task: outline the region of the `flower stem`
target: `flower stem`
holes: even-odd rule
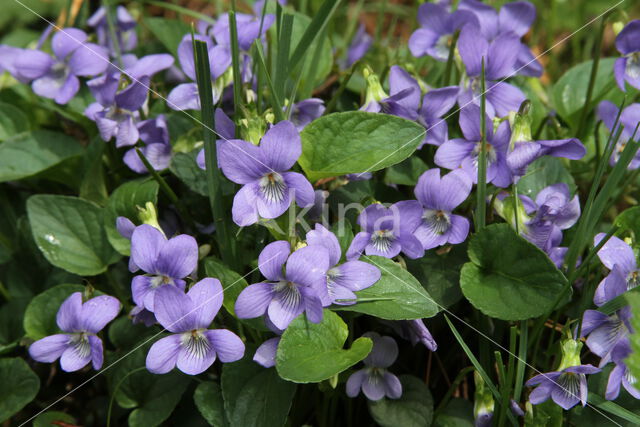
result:
[[[486,224],[486,170],[487,166],[486,157],[486,148],[487,144],[486,135],[486,98],[485,94],[486,90],[485,73],[485,62],[483,57],[482,61],[481,78],[481,106],[480,110],[481,138],[481,148],[478,157],[477,197],[476,216],[475,214],[476,226],[476,232],[482,231]]]

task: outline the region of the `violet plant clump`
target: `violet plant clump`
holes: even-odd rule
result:
[[[347,426],[362,425],[443,426],[455,422],[479,426],[640,424],[640,263],[640,12],[632,2],[598,6],[597,2],[491,1],[367,2],[322,1],[190,2],[41,2],[36,5],[7,0],[0,30],[0,421],[4,425],[110,425]]]

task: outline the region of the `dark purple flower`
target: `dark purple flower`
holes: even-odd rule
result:
[[[197,266],[198,254],[198,248],[197,243],[193,237],[186,235],[179,235],[167,240],[163,233],[156,228],[143,223],[134,230],[131,240],[131,257],[135,266],[148,274],[135,276],[132,281],[132,292],[134,302],[139,306],[143,306],[148,310],[154,313],[154,294],[163,287],[174,286],[183,291],[186,284],[182,279],[193,272]]]
[[[174,110],[187,110],[191,109],[196,110],[200,110],[200,102],[196,80],[196,75],[192,36],[189,34],[184,36],[178,47],[177,55],[183,72],[192,82],[180,84],[173,89],[169,94],[167,98],[167,105]],[[214,45],[210,37],[201,35],[195,35],[196,40],[207,42],[209,59],[211,70],[211,76],[215,83],[212,86],[214,103],[217,103],[221,96],[224,86],[224,82],[217,80],[231,67],[231,57],[230,50],[224,46]]]
[[[134,306],[131,310],[129,314],[132,318],[133,323],[136,324],[143,323],[147,328],[157,323],[155,316],[153,313],[142,306]]]
[[[418,12],[418,21],[421,27],[412,34],[409,40],[409,48],[414,57],[420,57],[426,54],[440,61],[445,61],[448,59],[450,47],[454,33],[468,23],[478,25],[478,21],[474,14],[468,11],[458,10],[451,13],[442,5],[430,3],[425,3],[420,6]]]
[[[85,111],[85,115],[96,122],[101,138],[105,141],[110,141],[112,137],[116,137],[116,147],[135,145],[139,138],[139,133],[136,123],[139,117],[138,111],[146,101],[150,80],[149,76],[143,76],[119,92],[116,92],[120,76],[116,74],[107,74],[86,83],[98,101],[90,105]]]
[[[253,360],[257,363],[266,368],[274,367],[276,362],[275,360],[276,358],[277,348],[281,338],[279,337],[274,337],[263,342],[257,349],[254,355]]]
[[[115,22],[118,44],[122,52],[132,51],[137,45],[136,22],[123,5],[116,8]],[[107,47],[114,57],[115,51],[114,43],[110,35],[105,7],[99,7],[96,11],[87,21],[87,25],[94,28],[97,36],[98,42],[101,46]]]
[[[530,402],[534,405],[542,403],[550,398],[563,409],[568,410],[580,402],[584,407],[587,402],[587,396],[588,392],[586,374],[595,374],[601,370],[589,364],[583,365],[580,361],[580,351],[583,345],[579,341],[571,340],[566,340],[562,346],[563,358],[557,371],[540,374],[535,376],[526,382],[527,386],[537,386],[531,393],[529,397]]]
[[[159,340],[152,345],[146,359],[146,366],[149,371],[156,374],[164,374],[176,367],[181,371],[189,375],[197,375],[207,370],[217,358],[224,363],[237,361],[243,357],[245,348],[244,343],[235,333],[225,329],[208,329],[211,323],[221,307],[223,299],[223,289],[218,279],[206,278],[194,284],[186,294],[180,289],[170,286],[162,286],[155,295],[155,315],[159,323],[172,334]]]
[[[323,305],[329,305],[332,303],[345,305],[355,303],[357,298],[354,292],[370,287],[380,279],[381,274],[378,268],[368,263],[353,259],[340,264],[341,254],[342,256],[340,245],[336,236],[320,224],[316,224],[315,229],[308,232],[306,236],[306,241],[309,246],[319,245],[325,248],[329,256],[329,268],[326,274],[327,278],[328,298],[323,301]]]
[[[421,92],[420,86],[414,78],[407,72],[399,66],[393,65],[389,74],[390,97],[384,92],[376,75],[365,70],[368,88],[365,104],[360,110],[371,112],[381,112],[387,114],[395,115],[410,120],[416,120],[418,116],[417,111],[420,106]]]
[[[293,105],[291,109],[290,118],[291,122],[295,125],[297,130],[301,132],[307,124],[320,117],[321,117],[325,110],[324,101],[318,98],[310,98],[298,102]]]
[[[97,335],[106,325],[116,317],[121,308],[120,302],[114,297],[103,295],[95,297],[83,303],[81,292],[75,292],[62,303],[57,314],[56,321],[58,326],[63,333],[45,337],[33,343],[29,348],[29,354],[35,360],[45,363],[51,363],[60,358],[60,364],[63,371],[70,372],[80,370],[91,361],[94,369],[99,370],[103,363],[103,346],[102,341]]]
[[[624,56],[616,60],[614,67],[614,72],[619,88],[626,92],[625,81],[635,88],[640,90],[640,20],[633,20],[627,24],[624,28],[618,35],[616,39],[616,46],[618,51]]]
[[[609,275],[601,281],[596,290],[594,297],[594,303],[598,306],[602,305],[623,293],[640,285],[640,274],[633,249],[626,243],[617,237],[612,236],[597,253],[600,260],[610,271]],[[605,233],[598,233],[594,239],[594,246],[597,246],[601,240],[605,237]]]
[[[425,139],[419,147],[420,149],[424,143],[439,146],[448,140],[448,128],[446,120],[442,118],[455,104],[457,98],[458,90],[458,86],[449,86],[441,88],[429,90],[423,97],[422,104],[418,113],[417,122],[426,128],[426,132]]]
[[[466,70],[466,76],[460,86],[458,102],[462,109],[469,104],[481,105],[481,71],[483,57],[485,62],[486,94],[486,104],[487,114],[491,117],[505,117],[512,111],[517,111],[526,97],[520,89],[501,80],[512,75],[520,44],[518,37],[511,33],[503,33],[490,42],[487,41],[477,26],[468,24],[461,31],[458,43],[458,49]]]
[[[356,32],[348,48],[346,60],[342,64],[342,68],[346,69],[352,66],[355,62],[359,60],[367,53],[373,42],[373,38],[367,33],[364,25],[360,23]]]
[[[365,396],[370,400],[377,401],[385,397],[396,399],[400,398],[402,394],[402,386],[398,378],[387,370],[395,361],[398,355],[398,347],[394,339],[388,336],[381,336],[375,332],[368,332],[362,335],[373,340],[373,347],[371,352],[363,361],[366,367],[357,371],[348,378],[346,385],[346,392],[349,397],[355,397],[362,391]]]
[[[614,131],[615,121],[619,111],[618,107],[610,101],[602,101],[598,107],[598,116],[612,133],[614,134],[618,131],[620,126],[622,126],[622,131],[610,159],[610,165],[612,166],[616,164],[629,141],[633,138],[634,142],[640,140],[640,132],[637,132],[635,136],[633,134],[640,120],[640,104],[636,103],[628,106],[621,111],[618,126]],[[629,170],[639,169],[640,165],[640,151],[635,154],[628,167]]]
[[[411,342],[414,346],[418,343],[422,344],[431,351],[437,351],[437,344],[427,327],[425,325],[422,319],[416,319],[414,320],[406,320],[394,322],[390,322],[395,331],[403,338]]]
[[[420,224],[414,232],[414,236],[419,240],[425,250],[431,249],[448,243],[455,244],[462,243],[467,237],[469,230],[469,222],[467,218],[452,214],[453,210],[468,198],[472,188],[472,183],[467,174],[461,170],[455,170],[441,177],[439,168],[434,168],[423,173],[416,184],[415,194],[421,206],[422,213]]]
[[[288,121],[283,121],[268,129],[258,147],[244,140],[228,140],[219,142],[218,148],[219,164],[226,177],[236,183],[243,185],[234,198],[232,213],[234,222],[240,226],[247,226],[256,223],[260,217],[270,219],[277,218],[287,210],[294,199],[301,208],[314,204],[314,189],[304,175],[288,171],[295,163],[301,154],[302,148],[299,134],[292,123]]]
[[[624,362],[621,360],[616,362],[615,366],[610,373],[607,385],[605,396],[606,400],[615,400],[619,394],[621,385],[626,389],[628,393],[636,399],[640,399],[640,391],[637,387],[638,383],[636,378],[632,375]]]
[[[85,32],[75,28],[66,28],[59,31],[53,36],[51,44],[55,57],[38,50],[23,50],[13,63],[16,72],[22,79],[33,80],[32,85],[33,91],[38,95],[55,100],[59,104],[66,104],[73,98],[80,88],[79,76],[85,77],[101,74],[107,69],[109,63],[107,50],[101,46],[86,42],[87,36]]]
[[[629,335],[631,331],[630,319],[632,314],[628,305],[610,316],[596,310],[586,310],[583,317],[581,330],[582,336],[588,336],[586,343],[590,350],[595,354],[601,358],[599,367],[602,367],[613,360],[616,354],[626,354],[629,347]]]
[[[576,223],[580,216],[580,205],[578,196],[571,197],[568,186],[564,183],[559,183],[544,188],[537,194],[535,202],[535,214],[532,219],[524,224],[522,230],[523,236],[550,255],[563,258],[564,252],[567,250],[558,251],[558,246],[562,240],[562,230],[568,229]]]
[[[438,166],[453,170],[460,168],[466,172],[473,183],[477,183],[478,167],[478,160],[481,147],[480,107],[473,105],[469,105],[460,111],[459,122],[464,138],[460,139],[452,139],[442,144],[436,151],[435,162]],[[512,183],[512,176],[507,164],[506,155],[511,134],[508,122],[502,122],[494,134],[493,125],[489,117],[485,117],[487,137],[486,152],[487,167],[486,172],[486,181],[500,187],[506,187]]]
[[[509,34],[516,35],[519,39],[527,33],[535,20],[536,16],[536,10],[534,5],[526,1],[520,1],[510,2],[503,5],[498,13],[493,7],[476,0],[462,0],[459,6],[459,10],[469,11],[477,17],[481,32],[490,42],[502,34]],[[540,77],[543,71],[542,65],[536,59],[529,48],[523,43],[521,43],[516,55],[516,60],[514,64],[514,72],[527,76]]]
[[[277,241],[266,245],[259,256],[258,265],[261,272],[269,281],[250,285],[241,292],[235,304],[235,311],[238,318],[255,318],[266,314],[267,319],[279,330],[285,330],[293,319],[305,312],[310,322],[319,323],[322,319],[323,301],[328,299],[326,274],[330,267],[329,256],[326,248],[317,245],[303,247],[292,253],[289,243],[285,241]]]
[[[170,144],[167,123],[164,115],[159,115],[158,117],[139,122],[137,126],[140,139],[146,144],[140,150],[151,165],[154,170],[164,170],[170,165],[172,149]],[[147,169],[134,149],[131,149],[125,153],[123,160],[126,165],[134,171],[141,174],[148,173]]]
[[[378,202],[368,206],[361,212],[358,218],[358,223],[363,231],[356,234],[346,254],[348,260],[357,259],[363,252],[367,255],[374,255],[392,258],[402,252],[408,257],[413,259],[420,258],[424,252],[422,243],[412,234],[421,223],[422,208],[416,201],[404,201],[393,204],[388,209]]]

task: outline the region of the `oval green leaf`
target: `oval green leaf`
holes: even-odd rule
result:
[[[372,347],[372,341],[368,338],[362,337],[355,340],[349,350],[343,348],[348,335],[348,329],[345,323],[337,314],[325,309],[321,323],[313,323],[308,320],[305,315],[298,316],[285,331],[278,346],[276,358],[276,367],[279,375],[283,378],[292,382],[303,383],[319,382],[329,378],[347,369],[363,359],[368,355]]]
[[[395,116],[357,111],[335,113],[319,118],[305,127],[301,134],[303,150],[299,163],[311,181],[321,178],[380,170],[400,162],[409,157],[423,140],[426,130],[416,123]]]
[[[375,266],[381,271],[381,278],[372,286],[363,290],[356,292],[358,299],[366,300],[352,305],[336,307],[336,309],[363,313],[387,320],[407,320],[434,317],[438,312],[438,306],[428,292],[412,274],[390,259],[377,256],[365,256],[360,259]]]
[[[69,297],[73,292],[84,292],[84,286],[76,284],[61,284],[47,290],[34,297],[26,308],[23,320],[23,325],[26,335],[32,339],[37,340],[60,332],[56,322],[56,316],[59,308],[63,301]]]
[[[460,282],[463,294],[474,306],[488,316],[508,321],[523,320],[540,316],[551,309],[566,284],[566,279],[544,252],[531,243],[516,234],[508,224],[495,224],[487,227],[472,238],[469,244],[468,254],[471,261],[462,267]]]
[[[221,389],[218,383],[211,381],[202,381],[196,388],[194,395],[194,402],[200,413],[210,426],[217,427],[223,427],[229,425],[227,424],[224,412],[224,404]]]
[[[383,427],[414,426],[429,427],[432,423],[434,412],[433,403],[433,399],[429,389],[425,383],[416,377],[409,375],[403,375],[399,377],[402,385],[402,396],[398,399],[384,399],[377,401],[368,401],[369,407],[369,411],[376,423]]]
[[[204,260],[205,271],[208,277],[213,277],[219,279],[224,290],[224,295],[223,304],[226,310],[231,314],[235,316],[234,305],[235,307],[235,302],[241,291],[248,286],[247,282],[241,275],[225,266],[220,260],[212,257],[209,257]]]
[[[245,352],[245,356],[242,360],[232,363],[224,364],[222,368],[221,385],[227,419],[230,426],[235,427],[242,427],[246,426],[263,427],[280,426],[285,425],[296,389],[296,385],[280,378],[275,369],[265,369],[252,360],[255,349],[250,346]]]
[[[83,150],[79,143],[71,137],[60,133],[42,130],[38,130],[27,134],[22,134],[7,140],[0,144],[0,182],[13,181],[29,177],[46,170],[69,158],[81,155]]]
[[[586,101],[587,88],[589,84],[593,60],[589,60],[573,67],[566,72],[556,83],[553,87],[552,96],[553,102],[559,115],[573,126],[576,126],[583,108]],[[616,88],[613,72],[615,58],[602,58],[599,63],[597,75],[594,81],[592,100],[592,105],[596,105],[612,90]]]
[[[27,212],[35,242],[45,257],[51,264],[75,274],[87,276],[97,275],[105,271],[108,265],[116,261],[120,257],[110,245],[103,227],[103,209],[93,203],[75,197],[52,195],[33,195],[27,201]]]
[[[0,360],[0,424],[19,411],[37,396],[40,386],[40,381],[38,377],[29,367],[25,361],[20,358],[5,358]]]

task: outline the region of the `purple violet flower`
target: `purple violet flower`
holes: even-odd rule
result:
[[[266,132],[258,146],[243,140],[228,140],[219,142],[218,148],[219,164],[225,176],[233,182],[243,185],[234,198],[232,209],[233,221],[240,226],[247,226],[258,222],[260,217],[271,219],[279,217],[287,210],[294,199],[300,207],[305,207],[313,204],[315,195],[311,184],[304,175],[294,172],[288,172],[300,156],[302,151],[300,136],[292,122],[282,121],[272,127]]]
[[[405,320],[393,322],[389,322],[394,331],[401,337],[411,342],[414,346],[418,343],[422,344],[431,351],[436,351],[438,346],[430,332],[424,323],[422,319],[416,319],[412,320]]]
[[[461,170],[455,170],[441,177],[439,168],[434,168],[423,173],[416,184],[415,193],[421,212],[421,222],[413,234],[421,243],[425,251],[447,243],[456,244],[462,243],[467,237],[470,225],[467,218],[452,214],[453,210],[468,198],[472,188],[472,183],[467,174]]]
[[[640,270],[637,265],[636,258],[633,249],[626,243],[617,237],[612,236],[597,253],[600,260],[610,271],[609,275],[602,280],[595,291],[594,302],[597,306],[601,306],[621,294],[640,285]],[[597,246],[601,240],[605,237],[605,233],[598,233],[594,239],[594,246]]]
[[[633,138],[634,142],[640,140],[640,131],[634,137],[633,133],[640,120],[640,104],[636,103],[628,106],[621,111],[618,126],[615,130],[613,129],[619,110],[617,106],[609,101],[603,101],[599,104],[597,112],[598,116],[613,135],[619,130],[619,126],[623,127],[622,131],[609,161],[612,167],[616,164],[629,141]],[[634,170],[640,168],[640,151],[635,154],[628,167],[629,170]]]
[[[630,352],[629,335],[632,329],[630,323],[631,314],[630,307],[628,305],[610,316],[596,310],[586,310],[583,317],[581,330],[582,336],[588,336],[586,342],[589,349],[595,354],[601,358],[599,367],[603,367],[616,358],[615,355],[625,355]]]
[[[235,125],[233,121],[226,115],[222,109],[216,107],[215,114],[215,130],[218,136],[225,140],[235,139]],[[196,161],[198,165],[201,169],[206,170],[205,152],[203,147],[200,151],[197,156]]]
[[[310,123],[314,120],[322,116],[325,110],[324,101],[318,98],[311,98],[302,100],[294,104],[291,109],[290,118],[291,122],[295,125],[298,132],[302,131],[306,125]]]
[[[391,373],[387,369],[396,361],[398,354],[398,347],[394,339],[388,336],[381,336],[375,332],[368,332],[362,335],[373,340],[373,347],[371,352],[363,361],[365,368],[359,370],[352,374],[347,381],[346,386],[346,392],[349,397],[355,397],[362,391],[365,396],[370,400],[377,401],[385,397],[396,399],[400,398],[402,394],[402,386],[397,376]]]
[[[35,360],[45,363],[51,363],[60,358],[60,364],[63,371],[70,372],[80,370],[91,361],[94,369],[99,370],[103,363],[103,346],[102,341],[97,335],[106,325],[116,317],[121,308],[120,302],[114,297],[103,295],[94,297],[83,303],[82,292],[75,292],[64,301],[60,307],[56,317],[57,324],[63,333],[45,337],[33,343],[29,348],[29,354]]]
[[[325,247],[317,245],[302,247],[291,254],[291,248],[289,243],[285,241],[276,241],[267,245],[259,255],[258,266],[261,272],[269,281],[253,284],[242,290],[235,303],[235,311],[238,318],[243,319],[259,317],[266,314],[267,319],[279,330],[285,330],[294,318],[305,312],[310,322],[319,323],[322,319],[323,302],[328,299],[326,274],[330,267],[329,254]]]
[[[418,113],[417,122],[423,126],[426,130],[425,138],[419,147],[420,149],[424,143],[439,146],[448,140],[448,127],[446,121],[442,118],[455,104],[457,98],[458,90],[458,86],[449,86],[441,88],[429,90],[423,97],[422,104]]]
[[[421,27],[412,34],[409,40],[409,48],[413,56],[418,57],[428,55],[439,61],[447,61],[449,54],[450,46],[455,32],[467,24],[472,24],[479,25],[477,19],[473,13],[463,10],[458,10],[451,13],[442,5],[430,3],[426,3],[419,6],[417,19]]]
[[[101,138],[107,142],[116,137],[116,147],[130,146],[135,145],[139,138],[139,133],[136,123],[139,117],[138,110],[145,104],[150,80],[150,76],[142,76],[124,89],[116,92],[119,82],[120,74],[107,74],[86,83],[98,102],[89,105],[85,111],[85,115],[96,122]]]
[[[478,166],[478,158],[482,146],[481,141],[480,108],[475,105],[469,105],[460,111],[459,124],[464,138],[451,139],[442,144],[437,150],[435,156],[435,163],[439,166],[452,170],[460,168],[467,173],[473,183],[477,183]],[[485,116],[487,137],[486,152],[487,165],[486,174],[487,183],[492,183],[496,186],[504,188],[511,184],[512,176],[507,163],[506,154],[511,134],[508,122],[502,122],[495,133],[490,118]]]
[[[493,7],[476,0],[462,0],[459,6],[459,10],[472,12],[477,18],[482,34],[490,41],[505,33],[515,35],[520,39],[528,32],[536,18],[536,9],[532,3],[525,1],[515,1],[504,4],[498,13]],[[516,55],[516,60],[514,64],[514,72],[525,76],[540,77],[543,72],[543,68],[525,43],[521,43]]]
[[[461,31],[458,43],[458,49],[466,70],[466,75],[460,85],[460,92],[458,98],[458,102],[462,109],[469,104],[479,105],[481,100],[481,71],[483,57],[485,62],[486,92],[486,102],[487,114],[491,117],[505,117],[512,111],[517,111],[522,103],[526,98],[520,89],[501,80],[512,75],[520,44],[518,37],[512,33],[503,33],[490,42],[486,40],[476,25],[467,24]]]
[[[342,63],[342,69],[347,69],[364,56],[370,48],[373,42],[373,38],[367,33],[364,24],[360,23],[356,32],[347,50],[347,57]]]
[[[607,385],[605,396],[607,400],[616,400],[620,391],[620,387],[622,386],[626,389],[628,393],[636,399],[640,399],[640,391],[637,387],[638,383],[637,379],[632,375],[626,365],[622,360],[618,360],[610,373]]]
[[[32,85],[33,91],[40,96],[52,99],[59,104],[66,104],[73,98],[80,88],[80,81],[78,77],[94,76],[102,73],[107,69],[109,62],[107,50],[101,46],[86,42],[87,36],[85,32],[75,28],[66,28],[59,31],[53,36],[51,44],[55,57],[39,50],[24,50],[15,60],[13,64],[18,75],[25,80],[33,80]]]
[[[226,363],[237,361],[243,357],[245,348],[244,343],[237,335],[227,329],[208,329],[211,323],[221,307],[223,299],[223,289],[218,279],[206,278],[194,284],[186,294],[180,289],[170,286],[163,286],[155,294],[155,315],[161,325],[172,334],[159,340],[152,345],[146,359],[146,366],[149,371],[156,374],[164,374],[176,367],[185,374],[196,375],[206,371],[214,362],[217,357],[221,362]]]
[[[635,88],[640,90],[640,20],[633,20],[626,25],[616,38],[616,47],[623,57],[617,59],[614,65],[614,72],[617,83],[621,90],[626,91],[625,85],[625,81]]]
[[[134,302],[139,306],[143,306],[148,310],[155,313],[154,307],[155,293],[161,288],[171,286],[184,290],[186,284],[183,278],[190,274],[196,269],[198,257],[198,248],[196,240],[188,235],[179,235],[167,240],[163,233],[154,227],[143,223],[134,230],[131,240],[131,256],[134,266],[142,270],[148,274],[135,276],[132,281],[132,293]]]
[[[308,232],[306,236],[306,241],[309,246],[321,246],[325,248],[329,256],[329,268],[326,273],[327,279],[328,298],[323,301],[323,305],[329,305],[333,303],[341,305],[355,304],[357,297],[354,292],[370,287],[380,279],[381,273],[377,267],[368,263],[354,259],[341,263],[340,260],[342,255],[340,245],[336,236],[320,224],[316,224],[315,229]]]
[[[129,313],[129,315],[132,319],[133,324],[137,324],[141,323],[148,327],[149,327],[157,323],[155,316],[153,313],[142,306],[134,306]]]
[[[363,231],[356,234],[346,254],[347,260],[357,259],[363,252],[367,255],[375,255],[390,258],[397,256],[402,252],[408,257],[414,259],[420,258],[424,252],[422,244],[413,234],[416,229],[421,223],[422,209],[415,201],[400,201],[387,208],[378,202],[367,206],[360,214],[357,221]]]
[[[200,110],[200,102],[196,80],[196,73],[193,46],[191,35],[189,34],[184,36],[178,47],[177,54],[183,73],[193,82],[178,84],[169,94],[167,98],[167,104],[171,109],[180,111],[189,109]],[[231,57],[230,50],[221,45],[214,45],[210,37],[201,35],[196,35],[194,39],[206,42],[208,47],[209,60],[211,67],[211,77],[215,81],[224,74],[231,65]],[[216,104],[221,96],[222,89],[219,84],[214,84],[212,88],[213,90],[213,100]]]
[[[587,402],[587,396],[588,392],[586,374],[595,374],[601,370],[589,364],[583,365],[580,360],[580,351],[582,347],[582,343],[574,340],[565,340],[562,345],[562,350],[563,356],[559,367],[557,371],[540,374],[535,376],[527,381],[526,386],[537,386],[531,393],[529,397],[530,402],[534,405],[542,403],[550,398],[563,409],[568,410],[580,402],[584,407]]]
[[[118,42],[121,51],[125,52],[133,50],[137,45],[136,22],[124,6],[118,6],[116,9],[115,23]],[[115,56],[115,50],[113,41],[110,35],[105,7],[99,7],[96,11],[87,21],[87,25],[95,29],[99,45],[108,48],[112,55]]]
[[[171,160],[172,149],[170,144],[167,123],[164,115],[159,115],[158,117],[140,122],[137,126],[139,137],[146,145],[140,149],[155,171],[168,168]],[[131,169],[136,172],[141,174],[148,173],[147,169],[136,152],[134,147],[126,152],[123,158],[124,163]]]
[[[536,212],[532,219],[525,224],[522,231],[525,238],[533,243],[551,256],[553,253],[557,257],[563,256],[565,250],[561,255],[558,251],[558,246],[562,240],[562,230],[568,229],[576,223],[580,216],[580,206],[579,199],[577,195],[571,198],[568,186],[564,183],[559,183],[543,188],[536,197],[535,204]]]
[[[395,115],[410,120],[416,120],[418,117],[417,111],[420,106],[421,92],[420,86],[414,78],[406,71],[397,65],[391,67],[389,74],[389,80],[390,96],[387,96],[381,86],[377,76],[365,69],[365,76],[367,80],[368,89],[365,104],[361,109],[363,111]]]
[[[257,363],[266,368],[269,368],[275,366],[276,360],[277,347],[280,341],[281,337],[274,337],[263,342],[257,349],[254,355],[253,360]]]

